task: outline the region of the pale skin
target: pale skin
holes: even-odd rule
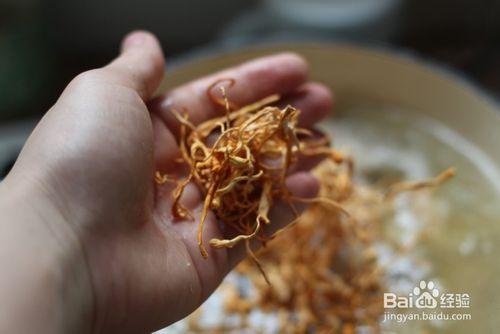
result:
[[[331,110],[332,96],[324,86],[307,81],[307,65],[303,59],[292,53],[278,54],[252,61],[186,84],[152,99],[165,71],[162,51],[155,37],[149,33],[139,31],[130,34],[123,40],[121,54],[107,66],[83,73],[70,82],[58,100],[38,124],[25,145],[13,169],[0,185],[0,266],[0,333],[147,333],[166,326],[188,315],[211,294],[225,276],[246,255],[241,247],[214,250],[208,247],[208,259],[201,258],[196,239],[196,221],[174,221],[170,213],[172,184],[158,185],[153,182],[154,171],[181,176],[184,167],[174,161],[180,155],[176,139],[179,126],[168,110],[173,107],[185,107],[192,122],[197,123],[217,115],[217,109],[205,96],[206,88],[217,79],[231,77],[237,83],[227,91],[231,101],[239,105],[250,103],[273,93],[283,94],[288,102],[301,109],[300,126],[311,127]],[[286,181],[294,196],[314,197],[318,190],[318,183],[309,172],[312,162],[300,161]],[[191,183],[182,198],[184,204],[198,218],[202,207],[202,193]],[[271,214],[272,224],[276,230],[293,220],[293,215],[283,203],[277,203]],[[204,239],[223,238],[223,231],[211,212],[205,224]]]

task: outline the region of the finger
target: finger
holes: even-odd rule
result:
[[[286,97],[280,105],[284,106],[289,104],[301,110],[299,121],[301,127],[310,127],[328,115],[332,109],[333,101],[331,91],[324,85],[317,83],[306,83],[295,90]],[[160,170],[166,171],[171,170],[173,160],[179,156],[179,150],[167,147],[165,143],[170,142],[171,138],[155,139],[156,146],[162,146],[158,148],[159,154],[156,154],[156,161],[158,161]],[[316,157],[300,156],[298,162],[291,166],[291,174],[300,171],[305,171],[312,168],[325,158],[324,156],[314,156]],[[163,131],[168,130],[164,125],[158,124],[155,128],[155,134],[158,127]],[[159,120],[159,116],[155,115],[152,121]],[[173,137],[169,133],[168,137]]]
[[[186,187],[180,201],[183,206],[191,212],[192,219],[180,221],[173,221],[169,218],[170,212],[163,214],[163,219],[158,220],[159,224],[168,230],[172,232],[184,242],[186,249],[199,276],[202,290],[199,302],[203,302],[220,283],[229,270],[227,258],[227,251],[224,249],[216,249],[209,246],[209,241],[213,238],[221,239],[221,232],[214,213],[209,211],[204,223],[203,234],[203,242],[209,255],[205,259],[200,252],[197,236],[198,232],[198,228],[202,213],[203,200],[200,188],[193,183],[189,183]]]
[[[298,172],[288,177],[286,181],[286,185],[292,196],[299,198],[313,198],[318,194],[319,188],[319,184],[316,178],[311,174],[307,172]],[[281,200],[270,212],[269,217],[273,224],[266,232],[271,235],[278,230],[286,226],[287,224],[296,219],[295,214],[289,204]],[[294,205],[300,215],[307,207],[307,205],[303,203],[298,203],[294,202]]]
[[[177,175],[176,171],[182,166],[176,161],[181,155],[176,141],[169,129],[167,129],[165,125],[156,115],[152,114],[151,118],[153,130],[153,141],[154,169],[155,175],[164,176],[171,178]],[[177,184],[168,179],[165,183],[156,184],[155,191],[155,209],[160,213],[170,214],[170,209],[172,202],[172,194]]]
[[[323,155],[313,155],[315,156],[300,155],[297,162],[290,166],[289,170],[289,174],[292,175],[299,172],[306,172],[311,170],[328,157],[329,156]]]
[[[217,249],[207,246],[212,238],[231,238],[239,234],[222,223],[218,223],[213,212],[209,212],[203,228],[203,241],[209,254],[207,259],[202,257],[196,238],[201,212],[202,195],[198,187],[190,182],[186,188],[181,200],[182,205],[186,207],[193,215],[194,221],[182,223],[172,223],[170,219],[162,218],[157,221],[164,228],[174,231],[177,236],[183,240],[190,255],[194,265],[202,280],[202,293],[201,300],[205,299],[231,269],[247,255],[244,243],[240,243],[231,249]],[[286,183],[288,188],[294,196],[304,198],[312,198],[318,193],[319,185],[315,178],[310,173],[297,173],[287,179]],[[271,235],[295,219],[295,214],[286,203],[279,201],[271,211],[270,215],[271,223],[265,230],[266,235]],[[307,206],[303,204],[295,204],[296,209],[300,214]],[[255,240],[252,245],[253,248],[259,248],[261,243]]]
[[[230,78],[235,80],[234,86],[226,88],[228,99],[234,104],[242,106],[260,99],[272,94],[288,94],[305,82],[307,77],[308,67],[304,59],[294,53],[283,53],[254,60],[233,68],[228,69],[181,86],[153,100],[149,108],[160,116],[176,136],[178,134],[179,124],[172,114],[170,109],[184,110],[188,112],[190,121],[196,124],[215,116],[222,115],[220,106],[215,105],[207,95],[207,89],[215,82],[221,79]]]
[[[329,88],[328,88],[322,84],[314,82],[311,82],[304,84],[287,96],[284,99],[280,104],[282,106],[290,105],[300,110],[299,121],[299,126],[306,128],[312,127],[316,123],[324,118],[331,113],[333,104],[333,98],[332,93]]]
[[[156,114],[151,114],[153,129],[154,157],[156,170],[163,174],[169,174],[180,166],[180,163],[176,160],[181,157],[180,150],[173,135],[160,118]]]
[[[311,152],[308,148],[311,144],[322,145],[330,146],[330,141],[326,135],[319,129],[310,127],[308,130],[312,133],[304,137],[302,143],[306,146],[297,154],[297,161],[291,164],[288,170],[288,174],[291,175],[301,171],[308,171],[312,169],[322,161],[330,156],[326,153],[320,154],[320,152],[315,153]]]
[[[306,172],[300,172],[288,177],[286,183],[288,189],[293,196],[301,198],[312,198],[318,194],[319,190],[319,184],[315,177],[311,174]],[[271,236],[277,231],[283,228],[296,219],[294,210],[284,201],[279,201],[271,210],[269,217],[271,223],[265,227],[265,236]],[[228,250],[228,258],[229,268],[233,268],[237,264],[246,257],[246,250],[243,242]],[[301,203],[294,203],[295,210],[299,214],[303,212],[307,207],[307,204]],[[223,232],[226,238],[232,238],[239,234],[233,230],[227,229]],[[260,247],[261,243],[255,240],[251,243],[253,249]]]
[[[108,74],[113,82],[126,86],[134,90],[140,95],[143,100],[149,99],[160,83],[163,77],[164,71],[164,59],[160,44],[154,35],[148,32],[142,31],[135,31],[126,36],[122,42],[121,55],[102,69]]]
[[[132,212],[121,209],[130,207],[129,203],[139,203],[150,196],[151,186],[151,173],[153,160],[151,118],[142,99],[147,98],[159,81],[163,70],[163,59],[160,48],[155,38],[150,33],[138,32],[126,37],[121,55],[107,66],[80,74],[68,85],[56,103],[37,126],[25,146],[19,160],[19,166],[24,165],[28,167],[36,161],[37,171],[31,175],[47,185],[60,201],[70,206],[67,212],[80,212],[72,207],[86,208],[88,212],[96,214],[109,212],[108,203],[114,203],[117,212]],[[123,191],[122,187],[112,186],[126,183],[132,186],[135,191]],[[137,206],[133,206],[135,210],[142,210]],[[22,166],[20,172],[22,178]]]

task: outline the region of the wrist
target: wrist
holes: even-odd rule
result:
[[[0,184],[0,264],[2,268],[2,274],[0,278],[0,332],[77,333],[90,333],[92,324],[93,296],[86,263],[76,234],[48,197],[41,189],[28,182],[13,180],[6,180]]]

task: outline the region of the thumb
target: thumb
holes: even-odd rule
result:
[[[164,59],[161,47],[158,41],[154,35],[145,31],[134,31],[126,36],[122,42],[121,53],[119,57],[103,68],[103,70],[112,76],[111,80],[116,80],[116,83],[124,85],[134,90],[140,95],[143,100],[148,100],[158,87],[163,77],[164,71]]]
[[[62,184],[61,179],[71,180],[71,188],[75,188],[74,184],[78,179],[82,185],[100,185],[103,193],[106,189],[114,189],[102,182],[104,172],[108,172],[109,166],[124,166],[119,169],[120,173],[112,172],[110,177],[103,179],[119,184],[124,179],[139,185],[147,184],[152,162],[152,130],[151,119],[144,102],[149,98],[161,81],[164,70],[163,54],[156,38],[149,32],[137,31],[130,34],[123,40],[121,55],[104,67],[88,71],[77,76],[66,88],[57,102],[44,116],[30,136],[8,178],[12,180],[40,183]],[[145,192],[137,191],[139,196]]]

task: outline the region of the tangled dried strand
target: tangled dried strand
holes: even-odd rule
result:
[[[455,175],[455,168],[449,168],[444,171],[435,177],[431,179],[412,182],[400,182],[393,185],[389,188],[385,195],[385,199],[389,200],[393,198],[397,195],[404,192],[419,190],[425,188],[433,187],[437,187],[451,178]]]
[[[347,332],[360,324],[375,327],[378,318],[383,311],[381,301],[383,288],[382,275],[372,251],[373,244],[382,214],[382,209],[373,204],[380,203],[381,196],[374,192],[358,193],[356,186],[352,183],[350,165],[347,161],[341,167],[330,160],[323,162],[314,172],[321,185],[320,194],[322,198],[341,204],[340,208],[347,208],[351,214],[347,215],[341,210],[323,201],[309,200],[314,203],[299,219],[295,225],[279,235],[257,254],[257,255],[273,286],[264,284],[259,271],[247,261],[237,268],[238,272],[250,278],[252,284],[256,289],[255,294],[232,294],[226,304],[226,312],[244,317],[253,310],[277,311],[280,319],[280,332],[288,333],[331,332]],[[246,313],[240,312],[240,304],[246,306]],[[364,215],[363,223],[359,224],[358,219]],[[251,324],[244,322],[243,326],[252,328]],[[346,249],[353,254],[345,254]]]
[[[203,243],[203,227],[209,210],[213,210],[218,218],[235,232],[234,238],[210,240],[209,245],[216,248],[231,248],[241,242],[245,244],[248,257],[236,270],[250,278],[256,294],[242,296],[237,286],[226,284],[225,312],[239,315],[244,319],[253,310],[274,311],[279,314],[281,332],[293,333],[316,332],[337,332],[352,333],[359,325],[366,325],[376,329],[378,320],[383,311],[381,301],[384,289],[383,270],[378,264],[374,244],[379,238],[379,228],[393,197],[402,192],[438,186],[454,175],[454,169],[448,169],[433,179],[416,182],[402,182],[394,185],[384,194],[352,183],[354,160],[329,147],[329,138],[308,140],[313,137],[309,130],[297,127],[298,110],[290,106],[279,108],[271,105],[279,100],[279,95],[273,95],[255,103],[240,108],[229,102],[224,87],[220,87],[221,97],[216,96],[213,91],[222,81],[234,86],[234,80],[226,79],[214,83],[207,92],[209,99],[224,108],[225,114],[196,126],[190,122],[186,113],[172,112],[181,124],[180,147],[183,159],[189,166],[189,177],[179,181],[159,173],[155,174],[156,183],[178,182],[173,194],[172,214],[177,219],[191,218],[190,212],[179,203],[186,184],[193,181],[204,190],[205,200],[198,227],[198,243],[202,256],[208,256]],[[306,156],[318,155],[329,158],[314,170],[321,185],[321,195],[310,200],[291,196],[285,184],[285,178],[289,168],[298,158],[299,153]],[[303,202],[313,204],[300,218],[271,237],[263,235],[263,226],[270,224],[268,213],[277,199],[286,201],[294,211],[294,202]],[[249,244],[254,239],[264,242],[270,241],[269,245],[255,255]],[[208,330],[192,320],[191,330],[202,333]],[[239,330],[222,324],[214,331],[223,332]],[[241,327],[252,327],[247,321],[243,321]]]
[[[173,109],[174,115],[181,124],[180,139],[180,148],[183,159],[190,167],[189,177],[179,183],[173,194],[174,199],[172,209],[173,217],[182,219],[190,216],[189,212],[180,203],[180,199],[187,184],[192,180],[204,191],[205,199],[198,226],[197,241],[202,256],[206,258],[208,254],[203,242],[204,223],[210,210],[214,211],[218,219],[237,233],[235,237],[227,239],[211,239],[208,244],[215,248],[231,248],[240,242],[256,239],[264,242],[270,238],[263,233],[263,227],[271,223],[268,216],[274,202],[279,199],[285,200],[296,213],[294,202],[305,200],[291,196],[286,186],[285,182],[290,166],[297,161],[299,154],[308,155],[327,155],[337,162],[342,161],[341,153],[328,149],[328,142],[323,139],[315,141],[301,139],[311,134],[308,130],[299,128],[297,122],[300,111],[292,106],[281,108],[270,105],[279,100],[279,96],[273,95],[255,103],[238,109],[235,104],[230,103],[224,87],[220,87],[221,98],[215,95],[213,90],[223,82],[227,82],[230,87],[236,83],[233,79],[223,79],[212,84],[206,93],[209,99],[224,109],[225,115],[204,122],[196,126],[189,121],[187,114],[182,115]],[[343,210],[339,204],[328,200],[335,209]]]
[[[279,333],[354,333],[359,327],[370,327],[375,333],[380,330],[378,321],[383,312],[383,292],[386,291],[383,268],[379,265],[375,245],[380,239],[384,219],[393,208],[391,201],[386,200],[382,192],[373,188],[363,187],[354,183],[348,161],[340,166],[330,161],[324,161],[313,171],[321,184],[321,197],[340,203],[351,212],[349,216],[322,201],[313,204],[292,227],[288,227],[257,254],[260,264],[269,276],[265,278],[274,284],[263,284],[262,276],[250,259],[239,265],[236,270],[250,279],[253,293],[241,294],[241,288],[233,282],[223,285],[225,313],[240,316],[240,329],[259,331],[259,327],[247,321],[248,316],[252,311],[277,312],[279,317]],[[445,171],[435,178],[420,183],[419,189],[438,186],[450,172]],[[218,326],[216,331],[235,333],[238,329],[227,330]]]

